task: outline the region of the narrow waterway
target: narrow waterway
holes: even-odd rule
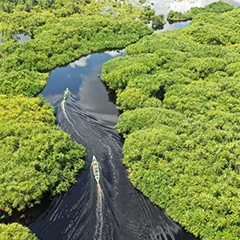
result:
[[[45,98],[56,110],[57,122],[59,127],[71,135],[73,140],[83,145],[87,150],[86,166],[77,177],[77,183],[65,194],[54,198],[48,207],[29,227],[41,240],[60,240],[71,239],[89,240],[93,239],[110,240],[136,240],[156,239],[173,240],[187,240],[194,239],[192,235],[186,232],[166,215],[164,211],[150,203],[140,192],[133,188],[127,177],[127,173],[122,163],[122,142],[113,126],[117,123],[118,113],[116,107],[111,101],[111,97],[99,77],[103,63],[114,57],[122,56],[125,51],[110,51],[102,53],[98,53],[83,57],[67,66],[53,70],[48,80],[48,84],[42,93]],[[171,1],[175,4],[171,7],[171,2],[166,1],[156,1],[155,6],[158,13],[164,13],[169,10],[182,11],[180,4],[184,4],[184,11],[193,6],[203,6],[212,2],[212,0],[196,1]],[[98,188],[91,169],[91,161],[94,154],[100,165],[100,188]],[[175,23],[174,25],[167,24],[163,30],[184,27],[189,23]],[[63,92],[66,87],[70,89],[70,96],[63,102]]]
[[[108,93],[99,76],[103,63],[113,57],[125,54],[122,50],[102,53],[89,55],[65,67],[55,69],[51,74],[48,80],[48,84],[42,93],[47,101],[55,107],[59,126],[71,135],[73,140],[83,145],[87,150],[86,168],[79,174],[77,183],[68,193],[55,198],[49,207],[35,222],[30,225],[31,230],[41,239],[47,240],[54,239],[97,239],[108,240],[127,239],[131,240],[138,239],[172,239],[187,240],[193,239],[191,235],[186,233],[166,215],[164,211],[150,203],[139,191],[135,190],[127,178],[127,174],[122,162],[122,145],[121,140],[113,126],[117,123],[117,111],[115,105],[109,101]],[[91,167],[91,159],[94,154],[100,165],[100,189],[98,189]],[[63,102],[63,91],[68,86],[71,95]]]

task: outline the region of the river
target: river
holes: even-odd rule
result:
[[[117,117],[118,113],[114,104],[109,99],[109,95],[99,76],[102,64],[113,57],[123,55],[125,51],[112,51],[108,52],[92,54],[62,68],[53,70],[48,80],[48,84],[42,93],[47,101],[55,107],[59,126],[71,135],[73,140],[85,146],[88,154],[85,169],[79,174],[77,184],[67,193],[54,199],[47,210],[29,227],[41,239],[104,239],[174,239],[193,239],[190,234],[186,233],[166,215],[164,211],[153,205],[138,191],[133,188],[127,177],[127,173],[121,161],[122,157],[122,145],[121,140],[113,126],[117,123]],[[91,168],[91,159],[94,154],[100,163],[100,192],[98,189]],[[63,102],[63,91],[68,86],[71,95]]]
[[[163,210],[152,204],[138,191],[132,185],[128,179],[126,170],[122,163],[122,142],[113,126],[117,123],[118,112],[112,100],[112,94],[109,93],[99,77],[103,63],[114,57],[126,54],[122,51],[110,51],[92,54],[81,58],[65,67],[57,68],[51,72],[48,82],[42,93],[45,98],[56,110],[57,123],[61,129],[70,134],[73,140],[83,145],[87,150],[86,166],[78,175],[76,184],[65,194],[55,197],[45,209],[29,227],[41,240],[68,240],[72,239],[89,240],[93,239],[110,240],[145,240],[149,239],[180,240],[191,240],[195,239],[191,234],[187,233],[167,216]],[[181,6],[185,3],[184,11],[192,6],[202,6],[212,1],[171,1],[167,1],[156,1],[155,8],[158,13],[165,13],[166,9],[181,10]],[[94,154],[100,165],[100,188],[98,189],[91,168],[91,161]],[[70,91],[69,97],[63,102],[63,91],[67,86]],[[170,29],[183,26],[176,22]]]

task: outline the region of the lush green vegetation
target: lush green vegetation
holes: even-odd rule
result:
[[[181,21],[185,21],[193,19],[196,15],[204,13],[211,13],[209,12],[216,13],[222,13],[224,12],[233,10],[233,6],[221,1],[217,2],[214,2],[210,4],[205,7],[194,7],[187,11],[186,13],[176,12],[172,10],[169,13],[167,19],[170,22]]]
[[[83,162],[81,159],[85,154],[83,147],[71,141],[70,136],[62,131],[55,126],[55,119],[53,109],[38,98],[27,99],[26,97],[20,96],[9,98],[5,95],[0,95],[0,162],[1,173],[0,180],[0,207],[10,214],[13,209],[22,210],[27,207],[30,207],[39,202],[45,193],[49,191],[53,194],[60,193],[67,190],[71,184],[75,182],[75,175],[78,170],[83,167]]]
[[[0,30],[2,43],[0,45],[0,167],[2,171],[0,179],[0,212],[11,214],[13,209],[22,210],[27,207],[31,207],[40,201],[45,193],[57,194],[67,190],[71,184],[75,182],[74,176],[79,169],[83,167],[83,159],[85,152],[82,146],[72,142],[69,135],[63,132],[55,126],[54,110],[40,98],[33,98],[44,88],[50,70],[58,66],[64,65],[86,54],[106,49],[123,48],[129,44],[137,41],[145,35],[152,34],[153,30],[145,25],[145,21],[153,19],[158,22],[162,16],[156,16],[154,11],[148,8],[136,7],[124,2],[106,1],[97,3],[83,0],[76,1],[62,0],[23,0],[0,0]],[[33,235],[29,237],[19,225],[15,230],[19,233],[11,232],[15,225],[4,226],[0,224],[1,230],[5,229],[0,238],[8,239],[15,235],[17,239],[34,239]],[[19,43],[15,37],[17,33],[26,33],[33,39],[24,43]]]
[[[11,95],[19,94],[23,94],[27,96],[34,96],[41,90],[46,83],[47,72],[57,66],[66,64],[82,56],[97,50],[117,48],[122,48],[129,44],[138,40],[143,36],[147,34],[151,34],[153,30],[147,27],[143,21],[132,20],[138,17],[145,16],[139,8],[135,9],[128,5],[120,6],[112,8],[106,13],[102,13],[103,9],[103,5],[93,4],[88,4],[78,11],[82,14],[70,12],[68,16],[64,16],[68,13],[62,13],[63,9],[53,9],[48,11],[37,8],[29,13],[16,10],[11,15],[0,11],[0,20],[4,23],[0,30],[3,35],[3,43],[0,47],[2,58],[0,58],[0,93]],[[14,41],[10,41],[11,36],[19,31],[27,32],[34,38],[30,41],[21,44]],[[130,17],[129,11],[133,12]]]
[[[162,29],[165,23],[164,19],[164,15],[163,14],[157,15],[155,14],[155,10],[150,6],[144,6],[141,12],[141,18],[143,18],[144,19],[146,23],[150,23],[151,20],[151,25],[154,30],[161,29]]]
[[[4,225],[6,224],[0,224],[0,240],[37,240],[37,237],[30,232],[30,230],[25,227],[21,226],[22,225],[15,223],[11,223],[13,224]]]
[[[118,108],[123,111],[119,118],[117,129],[125,138],[124,149],[124,162],[128,168],[130,181],[139,189],[154,203],[164,208],[169,215],[196,236],[209,240],[233,240],[240,239],[240,221],[239,214],[240,180],[240,85],[239,81],[240,71],[240,38],[239,34],[240,12],[240,7],[224,13],[203,13],[195,16],[192,22],[187,28],[170,31],[145,37],[137,43],[126,48],[128,55],[114,59],[104,64],[102,78],[110,87],[116,91]]]

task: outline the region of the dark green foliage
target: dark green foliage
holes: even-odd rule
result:
[[[186,123],[187,118],[182,114],[175,111],[172,111],[168,109],[160,108],[155,108],[149,107],[151,108],[146,108],[136,109],[133,111],[125,111],[124,113],[120,115],[119,120],[117,124],[117,129],[126,137],[131,133],[137,131],[141,129],[156,128],[156,129],[160,127],[172,127],[172,129],[177,131],[181,129]],[[178,126],[178,128],[175,127]]]
[[[13,12],[16,8],[19,10],[29,12],[35,8],[46,9],[52,8],[53,9],[57,9],[62,8],[69,9],[70,12],[76,12],[79,10],[80,6],[83,6],[91,2],[88,0],[79,0],[72,2],[74,1],[62,0],[10,0],[12,1],[6,0],[1,0],[0,3],[0,9],[5,12],[9,13]]]
[[[219,2],[214,2],[204,7],[194,7],[187,11],[186,13],[176,12],[172,10],[169,13],[167,18],[169,22],[182,21],[187,21],[187,20],[195,18],[197,15],[205,13],[221,13],[233,10],[234,7],[233,6],[222,1],[217,1]]]
[[[214,2],[206,6],[201,8],[195,7],[190,9],[187,13],[188,16],[193,17],[201,13],[209,12],[214,13],[222,13],[233,10],[234,8],[233,6],[227,3],[222,1],[217,1],[219,2]]]
[[[0,224],[0,240],[37,240],[37,237],[33,234],[30,231],[30,230],[25,227],[24,227],[17,223],[13,223],[11,224],[6,225],[4,224]]]
[[[144,74],[151,73],[153,70],[164,62],[164,59],[159,58],[158,55],[154,54],[149,54],[147,55],[140,55],[135,57],[129,56],[128,56],[121,58],[116,58],[111,61],[110,62],[105,64],[103,70],[102,75],[103,79],[107,82],[110,87],[110,88],[114,89],[125,88],[129,81]]]
[[[160,29],[162,29],[164,24],[165,24],[164,17],[164,15],[163,14],[157,15],[155,14],[155,10],[150,6],[144,6],[141,12],[141,14],[140,18],[144,19],[146,23],[149,23],[151,19],[152,28],[155,30]]]
[[[240,186],[240,100],[239,67],[240,61],[239,40],[240,7],[222,14],[206,13],[194,17],[193,21],[187,28],[165,32],[145,37],[137,43],[126,48],[128,55],[105,63],[102,76],[104,81],[117,92],[117,103],[119,108],[126,111],[120,115],[117,129],[125,138],[124,149],[124,162],[129,172],[129,177],[133,184],[145,194],[154,203],[166,209],[167,213],[189,231],[202,239],[218,240],[222,239],[233,240],[240,239],[240,227],[239,208]],[[146,107],[145,102],[154,97],[163,103],[157,107]]]

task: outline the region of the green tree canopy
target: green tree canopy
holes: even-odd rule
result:
[[[75,182],[75,175],[79,169],[83,167],[83,163],[82,159],[86,153],[83,147],[71,141],[70,136],[59,129],[55,125],[54,111],[50,106],[44,103],[43,99],[37,98],[27,98],[22,96],[18,96],[10,98],[5,95],[0,95],[0,163],[2,171],[0,178],[0,208],[11,214],[12,209],[22,210],[27,207],[30,207],[39,202],[45,193],[50,192],[54,195],[67,190],[71,184]]]
[[[240,7],[220,14],[221,9],[215,14],[215,4],[202,9],[202,14],[195,15],[192,22],[186,29],[179,29],[144,37],[135,44],[126,47],[127,55],[120,58],[111,60],[105,64],[102,73],[102,78],[110,87],[116,91],[118,108],[123,110],[117,125],[117,129],[125,138],[123,150],[124,154],[123,161],[129,172],[129,178],[135,186],[139,189],[154,203],[166,209],[167,213],[189,231],[202,239],[213,240],[225,239],[230,240],[240,239],[239,199],[240,195],[240,147],[239,143],[240,135],[240,104],[239,99],[240,87],[239,83],[240,43],[239,35]],[[161,103],[157,106],[146,106],[144,102],[155,97]],[[213,7],[214,13],[210,13]]]
[[[56,127],[53,109],[40,98],[33,98],[44,88],[50,70],[71,62],[85,55],[102,50],[110,49],[123,48],[129,44],[137,41],[144,36],[154,33],[152,29],[145,25],[145,19],[147,15],[157,22],[163,22],[162,16],[156,16],[152,10],[144,12],[142,7],[132,5],[126,2],[107,1],[93,2],[86,0],[14,0],[10,1],[0,0],[0,33],[1,38],[0,51],[0,167],[2,171],[0,178],[0,210],[11,215],[13,209],[22,210],[40,202],[45,193],[57,194],[69,189],[70,185],[75,182],[75,175],[84,165],[83,159],[86,153],[84,148],[71,140],[70,136]],[[36,239],[33,235],[29,235],[27,230],[19,225],[14,224],[10,225],[0,225],[0,239]],[[18,33],[23,33],[30,36],[32,40],[22,43],[18,42]],[[150,106],[159,101],[154,99],[146,102]]]
[[[220,0],[221,1],[215,2],[214,2],[204,7],[194,7],[187,11],[186,13],[176,12],[172,10],[169,13],[167,17],[168,21],[171,22],[180,21],[184,21],[195,18],[198,15],[200,15],[204,13],[221,13],[233,10],[234,8],[233,6]]]
[[[28,228],[24,227],[19,224],[15,223],[11,223],[13,224],[4,225],[6,224],[0,224],[0,240],[37,240],[37,237],[33,234],[32,234]]]

